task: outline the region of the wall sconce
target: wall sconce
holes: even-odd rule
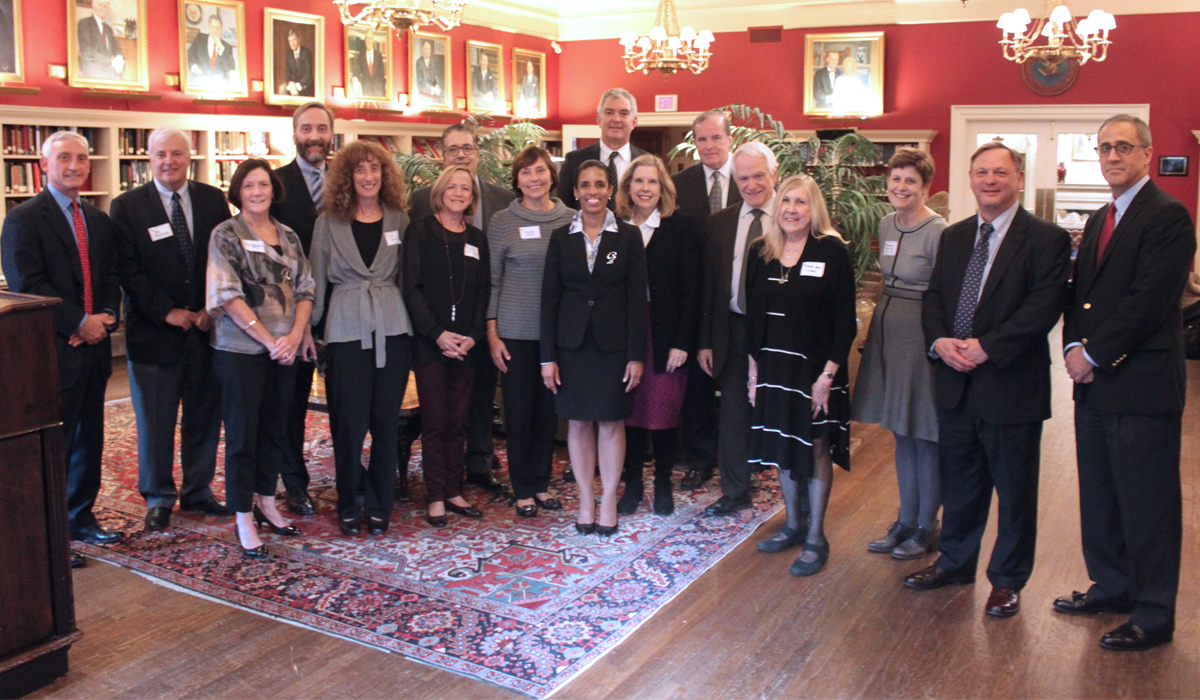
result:
[[[48,69],[49,77],[57,79],[67,79],[67,66],[64,64],[49,64]]]
[[[264,92],[264,80],[251,80],[251,90],[255,92]]]
[[[466,98],[456,98],[456,108],[460,110],[466,110]]]
[[[176,87],[180,86],[181,82],[180,75],[177,73],[165,73],[164,76],[164,81],[167,86],[172,87]]]

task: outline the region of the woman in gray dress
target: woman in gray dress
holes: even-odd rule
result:
[[[852,414],[854,421],[880,424],[895,434],[895,459],[900,498],[900,515],[883,537],[868,543],[870,552],[889,553],[898,560],[925,557],[936,545],[940,498],[933,365],[928,361],[921,323],[921,300],[933,269],[939,241],[947,222],[926,205],[935,163],[927,153],[903,147],[888,161],[887,196],[896,210],[881,221],[879,231],[881,265],[885,286],[872,318],[857,379]]]

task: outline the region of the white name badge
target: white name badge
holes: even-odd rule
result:
[[[265,253],[265,245],[263,241],[242,240],[242,244],[245,250],[252,252]]]
[[[169,223],[151,227],[147,230],[152,241],[159,241],[173,236],[174,234]]]
[[[475,259],[479,261],[480,257],[479,249],[475,246],[468,244],[464,244],[464,255]]]
[[[401,241],[399,230],[392,230],[390,231],[385,231],[384,235],[387,245],[392,246],[399,245]]]
[[[526,226],[519,228],[519,232],[520,238],[525,240],[534,239],[541,239],[541,231],[540,226]]]
[[[801,276],[823,277],[825,266],[825,262],[806,262],[802,264],[800,272]]]
[[[898,248],[898,241],[885,241],[882,253],[881,255],[893,257],[897,254]]]

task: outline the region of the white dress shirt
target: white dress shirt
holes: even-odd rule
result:
[[[194,241],[194,232],[192,208],[190,200],[190,195],[189,188],[186,181],[177,193],[180,195],[181,205],[186,221],[189,234]],[[154,183],[169,219],[170,219],[172,210],[172,196],[175,192],[166,187],[158,181],[154,179]]]
[[[770,213],[772,207],[774,196],[760,207],[753,207],[743,201],[740,211],[737,227],[737,234],[734,245],[729,305],[730,311],[744,315],[745,310],[738,307],[738,293],[742,275],[745,268],[744,254],[746,247],[750,226],[754,219],[752,212],[755,208],[763,210],[763,214],[760,219],[765,233],[768,226],[774,224],[773,218]]]
[[[615,163],[618,181],[617,183],[611,183],[615,191],[618,186],[620,181],[631,162],[631,145],[627,142],[621,148],[616,150],[618,156]],[[606,166],[610,155],[615,150],[607,147],[602,140],[600,143],[600,159]]]
[[[732,157],[727,157],[725,162],[720,168],[715,170],[710,168],[706,165],[702,165],[705,176],[705,182],[706,194],[711,191],[713,180],[713,172],[719,172],[722,185],[722,200],[721,204],[723,208],[729,205],[730,189],[736,185],[731,181],[732,163]]]

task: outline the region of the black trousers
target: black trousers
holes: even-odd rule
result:
[[[475,370],[467,417],[465,467],[467,475],[489,474],[495,463],[495,457],[493,439],[493,421],[496,386],[499,372],[491,358],[489,344],[485,341],[476,344],[469,352],[467,361]]]
[[[296,365],[284,366],[272,360],[266,352],[253,355],[214,350],[214,368],[221,385],[222,418],[225,425],[225,439],[226,499],[228,507],[239,513],[251,512],[253,495],[274,496],[280,468],[287,458],[288,438],[288,413],[295,391]]]
[[[59,378],[65,455],[67,459],[67,494],[69,522],[72,527],[81,527],[97,522],[92,510],[101,485],[101,470],[104,435],[104,405],[107,382],[111,372],[111,351],[109,343],[102,343],[97,346],[66,347],[60,351],[71,356],[69,362],[59,361]]]
[[[999,503],[997,538],[987,570],[988,579],[994,585],[1020,590],[1025,586],[1033,569],[1037,529],[1038,486],[1042,422],[999,425],[985,422],[970,408],[968,399],[963,407],[938,411],[941,488],[944,511],[938,567],[955,575],[972,576],[976,573],[982,536],[987,522],[994,487]]]
[[[339,517],[348,520],[361,518],[357,495],[363,486],[366,516],[387,521],[394,507],[398,452],[399,414],[411,365],[411,335],[386,337],[386,365],[382,368],[375,367],[375,349],[362,349],[360,341],[328,343],[326,383],[334,454]],[[369,431],[372,439],[368,469],[364,470],[362,462],[363,443]]]
[[[711,469],[716,463],[718,436],[716,413],[716,385],[713,379],[701,369],[695,352],[688,359],[688,379],[682,411],[679,431],[686,461],[689,468],[695,470]]]
[[[518,499],[533,499],[536,493],[548,493],[557,423],[553,393],[542,383],[539,341],[503,339],[511,358],[506,362],[507,370],[501,377],[506,424],[508,467],[514,493]]]
[[[721,483],[723,495],[733,498],[739,498],[749,493],[751,466],[748,462],[752,413],[748,395],[749,362],[746,350],[746,320],[743,314],[730,314],[728,354],[716,379],[716,384],[721,393],[719,404],[719,444]]]
[[[1100,599],[1133,606],[1130,622],[1150,631],[1173,630],[1180,573],[1182,525],[1180,470],[1181,442],[1181,414],[1134,415],[1093,412],[1077,404],[1075,415],[1083,552],[1092,586],[1089,593]]]
[[[287,415],[287,434],[285,459],[279,467],[280,477],[286,490],[291,492],[305,493],[311,482],[304,457],[308,401],[316,367],[314,363],[296,360],[294,364],[296,377]]]

